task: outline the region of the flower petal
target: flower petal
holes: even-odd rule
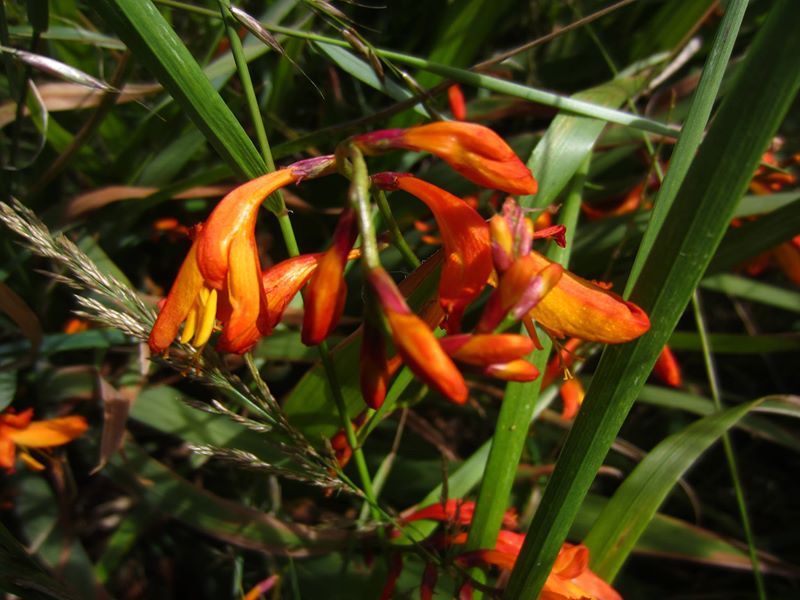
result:
[[[644,334],[650,327],[649,318],[640,307],[565,270],[563,275],[556,286],[528,313],[557,337],[572,336],[588,341],[594,341],[612,344],[627,342]],[[541,270],[553,263],[533,250],[530,255]]]
[[[7,436],[16,444],[27,447],[40,448],[59,446],[69,442],[83,434],[87,430],[88,425],[84,417],[75,415],[65,417],[40,421],[32,421],[25,429],[11,430]]]
[[[197,256],[198,240],[194,241],[182,265],[151,331],[148,342],[150,348],[153,353],[159,353],[165,351],[176,337],[181,324],[187,317],[203,287],[203,278],[197,263]]]
[[[301,339],[305,345],[316,345],[322,342],[337,325],[343,311],[347,288],[344,276],[344,269],[349,253],[358,237],[358,227],[355,213],[348,205],[341,214],[334,233],[332,246],[322,256],[319,260],[317,268],[310,281],[304,299],[305,309]]]
[[[390,189],[401,189],[413,195],[425,203],[433,213],[441,233],[445,257],[439,288],[439,301],[447,315],[446,330],[452,333],[459,331],[461,317],[466,307],[480,294],[492,271],[492,250],[487,223],[477,212],[461,199],[433,185],[409,175],[397,173],[379,173],[372,179],[379,186]]]
[[[234,239],[240,236],[253,237],[258,209],[265,198],[278,189],[299,179],[292,168],[283,168],[250,181],[234,189],[223,198],[211,213],[199,237],[197,260],[204,278],[210,287],[221,290],[226,283],[226,276],[231,261],[230,248]]]
[[[461,374],[443,350],[435,337],[424,321],[411,312],[393,281],[383,269],[372,269],[368,275],[369,283],[375,292],[384,312],[397,352],[409,368],[428,385],[452,401],[461,404],[467,401],[468,390]]]

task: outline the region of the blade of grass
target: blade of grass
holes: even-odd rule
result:
[[[800,293],[742,276],[721,273],[712,277],[705,278],[701,283],[701,287],[705,289],[723,293],[740,298],[793,312],[800,312]]]
[[[665,177],[654,200],[654,206],[650,218],[650,225],[646,230],[630,273],[624,296],[628,295],[636,282],[649,252],[652,247],[664,221],[672,206],[699,147],[732,52],[733,48],[748,2],[744,0],[735,0],[728,4],[691,103],[687,118],[670,159],[669,175]]]
[[[766,147],[796,95],[800,82],[796,56],[800,55],[800,37],[792,35],[793,24],[800,16],[800,6],[791,0],[777,1],[753,42],[733,88],[723,102],[708,133],[690,167],[688,173],[644,263],[630,298],[651,315],[651,332],[627,345],[607,348],[529,530],[504,596],[510,600],[532,600],[538,596],[581,502],[656,359],[684,309],[727,228],[731,215]],[[768,97],[761,92],[770,89]]]
[[[762,574],[760,570],[756,547],[743,488],[741,482],[735,452],[726,428],[722,435],[723,447],[735,494],[743,531],[748,547],[748,551],[752,566],[758,597],[763,600],[767,597]],[[699,293],[696,289],[692,298],[692,306],[702,344],[703,356],[713,402],[718,413],[722,412],[723,407],[720,395],[720,387],[704,316]]]
[[[542,376],[529,383],[508,383],[496,425],[467,543],[467,548],[471,550],[494,547],[513,484],[528,432],[527,424],[531,422],[536,408],[542,380]],[[560,223],[566,226],[567,231],[574,231],[580,211],[584,182],[589,169],[589,160],[584,160],[572,183],[570,191],[560,212]],[[534,351],[531,358],[540,372],[544,373],[552,345],[550,338],[542,337],[542,350]],[[547,254],[549,258],[566,265],[569,261],[572,244],[563,249],[553,244]]]
[[[266,165],[239,122],[227,106],[175,32],[149,0],[101,0],[93,5],[131,50],[136,57],[147,66],[160,82],[178,102],[220,155],[237,172],[250,180],[266,172]]]
[[[660,506],[685,472],[695,464],[702,454],[730,428],[763,400],[759,399],[711,415],[698,420],[681,431],[664,439],[642,460],[625,480],[597,518],[584,541],[590,549],[592,569],[601,577],[609,581],[613,580]]]

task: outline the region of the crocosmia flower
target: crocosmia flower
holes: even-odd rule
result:
[[[412,312],[393,281],[383,269],[376,268],[369,271],[367,279],[380,307],[392,337],[397,353],[416,376],[451,401],[461,404],[467,401],[468,391],[462,375],[444,351],[430,329],[423,320]]]
[[[357,218],[351,207],[347,206],[340,216],[333,237],[333,243],[330,249],[321,256],[317,269],[308,285],[305,295],[305,311],[301,339],[305,345],[317,345],[327,338],[340,319],[345,303],[347,287],[344,278],[344,271],[348,255],[358,236]]]
[[[439,301],[447,317],[445,325],[448,332],[457,332],[460,327],[460,322],[467,305],[479,295],[486,284],[492,269],[492,256],[488,225],[476,211],[461,199],[436,186],[419,179],[409,174],[386,172],[373,175],[373,183],[383,189],[406,191],[422,201],[430,208],[439,227],[445,255],[439,289]]]
[[[514,194],[534,194],[539,186],[530,171],[507,144],[494,131],[481,125],[464,122],[436,122],[406,129],[382,130],[356,136],[350,139],[367,155],[394,149],[402,149],[429,152],[443,159],[457,172],[467,179],[483,187],[502,190]]]
[[[513,334],[461,334],[443,337],[439,341],[441,346],[453,359],[477,369],[482,374],[500,379],[512,381],[533,381],[539,374],[538,369],[523,358],[533,350],[533,343],[529,337]]]
[[[258,334],[265,335],[271,331],[268,303],[261,281],[261,267],[255,240],[255,226],[258,209],[265,198],[283,186],[329,173],[334,165],[334,157],[326,156],[303,161],[255,179],[235,189],[222,199],[204,224],[196,228],[195,239],[161,310],[149,338],[149,344],[152,352],[164,352],[177,336],[181,324],[185,322],[181,341],[185,343],[191,340],[196,347],[207,343],[217,319],[222,322],[222,333],[217,346],[219,350],[240,353],[247,351],[258,340]]]
[[[32,448],[43,449],[64,445],[82,435],[88,428],[86,420],[81,416],[76,415],[40,421],[32,421],[33,409],[29,408],[17,414],[11,408],[0,414],[0,468],[9,473],[14,471],[16,451],[18,447],[27,465],[37,470],[41,470],[45,467],[31,456],[28,449]]]

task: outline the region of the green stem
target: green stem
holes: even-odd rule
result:
[[[377,205],[391,236],[392,243],[402,256],[411,269],[415,269],[420,266],[420,261],[408,245],[394,217],[386,195],[383,190],[376,190],[374,194]]]
[[[255,131],[260,151],[269,172],[275,171],[275,164],[261,114],[241,40],[233,24],[233,18],[230,12],[230,0],[218,0],[222,20],[230,43],[230,47],[242,86],[246,102]],[[293,231],[289,223],[284,199],[280,189],[269,196],[268,206],[278,217],[281,230],[285,240],[289,239],[292,243],[287,243],[290,255],[294,256],[291,247],[297,248]]]
[[[347,440],[353,452],[353,456],[364,493],[370,506],[373,518],[380,519],[381,514],[377,507],[376,497],[364,455],[362,450],[358,443],[354,429],[348,413],[346,404],[342,394],[337,375],[326,340],[319,344],[318,348],[331,390]]]
[[[533,420],[542,380],[541,376],[534,381],[526,383],[510,383],[507,387],[498,419],[478,498],[467,544],[469,550],[493,548],[500,529],[528,432],[528,424]],[[577,172],[571,186],[569,194],[560,213],[560,219],[570,232],[574,230],[580,211],[581,196],[585,179],[588,173],[589,162],[587,159]],[[533,353],[533,363],[541,372],[545,370],[552,343],[548,337],[542,340],[543,349]],[[548,253],[549,258],[567,264],[569,256],[569,250],[552,245]]]
[[[340,164],[345,173],[351,180],[348,195],[349,202],[357,215],[362,241],[361,247],[365,264],[370,270],[381,266],[369,199],[370,182],[366,165],[361,151],[353,145],[348,145],[337,150],[337,155],[342,157]]]
[[[746,500],[740,478],[735,454],[729,433],[726,431],[722,436],[723,447],[735,493],[743,530],[748,546],[748,551],[759,600],[767,600],[766,592],[748,512]],[[712,398],[717,412],[723,410],[717,373],[703,313],[699,294],[696,289],[692,296],[692,305],[699,335]]]
[[[587,102],[466,70],[453,67],[402,53],[375,48],[375,53],[380,57],[389,59],[442,76],[462,84],[486,89],[501,94],[509,95],[580,115],[595,118],[657,134],[673,139],[678,137],[680,131],[663,123],[621,111],[600,106]],[[344,40],[271,24],[261,23],[266,29],[289,36],[349,48],[349,43]],[[162,4],[211,16],[207,12],[174,0],[157,0]]]

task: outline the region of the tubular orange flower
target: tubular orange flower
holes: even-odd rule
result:
[[[475,502],[461,499],[449,499],[443,502],[429,505],[413,511],[400,519],[401,525],[421,520],[431,520],[468,526],[472,521],[475,508]],[[511,508],[504,513],[502,522],[503,527],[514,528],[518,526],[518,517],[515,509]]]
[[[86,420],[81,416],[76,415],[40,421],[32,421],[33,410],[29,408],[20,413],[16,413],[10,408],[0,415],[0,468],[9,473],[13,472],[17,446],[21,448],[28,464],[38,470],[45,468],[27,453],[26,448],[49,448],[63,445],[82,435],[89,428]]]
[[[185,322],[181,342],[193,341],[194,345],[201,346],[209,340],[216,318],[223,322],[223,330],[218,345],[219,350],[242,353],[249,349],[257,339],[252,333],[253,323],[259,334],[266,335],[271,331],[268,304],[261,282],[261,267],[254,236],[257,211],[265,197],[286,184],[331,173],[336,161],[331,155],[299,162],[246,183],[227,194],[214,210],[204,225],[196,227],[196,237],[172,287],[150,335],[149,344],[152,352],[163,352],[177,336],[181,323]]]
[[[410,310],[401,294],[388,274],[381,267],[368,271],[367,279],[381,307],[398,354],[413,372],[428,385],[452,401],[461,404],[465,403],[468,396],[468,390],[462,376],[426,324]]]
[[[668,346],[664,346],[653,368],[653,375],[662,382],[671,387],[679,388],[682,384],[682,376],[680,366],[671,350]]]
[[[469,180],[483,187],[502,190],[514,194],[534,194],[537,190],[537,183],[530,171],[520,160],[509,146],[494,131],[478,124],[462,122],[437,122],[406,129],[390,129],[355,136],[351,139],[365,155],[395,149],[404,149],[429,152],[443,159],[457,172]]]
[[[352,248],[358,235],[357,219],[354,211],[348,205],[342,213],[337,223],[331,248],[323,254],[319,261],[318,267],[310,282],[305,295],[305,310],[301,340],[305,345],[317,345],[327,337],[338,322],[344,309],[347,288],[344,278],[344,270],[348,254]]]
[[[560,394],[563,404],[561,418],[567,420],[574,418],[583,402],[585,395],[585,391],[579,379],[573,377],[565,381],[560,388]]]
[[[553,289],[530,311],[529,315],[558,337],[575,336],[587,341],[594,341],[612,344],[627,342],[644,334],[650,327],[649,318],[641,308],[600,287],[565,270],[563,275]],[[534,263],[540,270],[554,263],[532,250],[530,254]]]
[[[457,361],[480,368],[483,374],[501,379],[515,381],[531,381],[537,377],[539,372],[535,366],[521,359],[533,350],[533,343],[529,337],[515,334],[461,334],[442,338],[439,340],[442,347],[451,357]]]
[[[461,88],[458,84],[454,84],[449,86],[447,91],[450,108],[454,118],[459,121],[464,121],[466,118],[466,107],[464,95]]]
[[[462,200],[440,188],[407,174],[390,172],[373,175],[373,183],[384,189],[406,191],[421,200],[430,208],[439,227],[444,249],[445,258],[439,288],[439,301],[447,316],[445,325],[448,332],[453,333],[459,331],[461,319],[466,308],[481,292],[487,282],[492,269],[492,255],[489,228],[485,220],[472,208]]]

